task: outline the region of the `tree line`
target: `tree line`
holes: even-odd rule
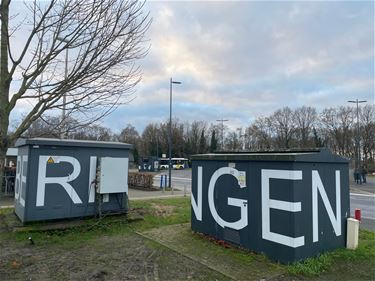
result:
[[[327,108],[319,112],[313,107],[304,106],[294,109],[284,107],[267,116],[260,116],[250,123],[248,127],[232,130],[223,123],[210,123],[202,121],[182,121],[176,118],[172,122],[173,157],[189,157],[194,154],[206,153],[218,151],[263,151],[298,148],[303,149],[308,148],[327,147],[337,154],[354,159],[356,155],[356,141],[360,142],[361,155],[364,163],[370,168],[374,169],[375,143],[375,106],[369,104],[359,108],[359,126],[357,126],[356,109],[349,106],[343,106]],[[148,124],[142,132],[138,132],[133,125],[129,124],[118,133],[114,133],[110,128],[95,124],[88,126],[75,128],[74,124],[79,123],[69,119],[70,129],[66,134],[68,138],[75,139],[106,141],[118,141],[132,144],[135,160],[138,161],[140,157],[153,156],[161,156],[168,153],[168,141],[169,121]],[[60,137],[59,117],[50,117],[36,120],[25,133],[25,137]]]

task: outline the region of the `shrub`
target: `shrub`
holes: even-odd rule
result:
[[[148,188],[149,189],[153,187],[153,176],[152,174],[140,173],[129,173],[128,182],[129,186],[134,187]]]

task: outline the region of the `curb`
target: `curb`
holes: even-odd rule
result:
[[[16,206],[12,205],[7,205],[3,206],[0,206],[0,210],[1,209],[14,208]]]
[[[170,198],[183,197],[190,197],[190,194],[188,194],[185,196],[183,195],[185,194],[177,194],[173,195],[161,195],[157,196],[143,197],[129,197],[129,200],[140,200],[157,199]]]

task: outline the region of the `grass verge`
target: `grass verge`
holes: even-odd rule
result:
[[[307,259],[288,266],[288,271],[290,275],[301,276],[316,277],[322,275],[323,273],[336,274],[336,276],[343,275],[341,280],[350,280],[350,278],[356,279],[360,277],[356,273],[356,272],[363,277],[357,280],[375,280],[375,232],[360,230],[359,237],[359,245],[356,250],[340,249],[327,253],[322,254],[317,257]],[[341,270],[345,267],[345,272]],[[354,274],[350,277],[351,272]]]
[[[157,229],[180,224],[190,223],[190,198],[169,198],[167,199],[159,199],[130,201],[130,208],[135,210],[139,215],[143,216],[143,220],[130,223],[122,216],[106,217],[101,220],[93,219],[86,219],[84,225],[62,230],[41,231],[42,223],[32,224],[29,231],[18,233],[0,233],[0,241],[14,241],[15,247],[20,247],[28,242],[27,238],[31,235],[36,244],[44,247],[57,246],[67,249],[84,245],[89,245],[97,238],[131,234],[135,232],[154,232],[154,241],[161,241],[166,245],[174,243],[174,251],[185,251],[186,256],[195,257],[204,264],[205,260],[209,260],[213,257],[220,257],[219,260],[233,260],[233,267],[239,265],[238,272],[241,272],[242,276],[252,273],[249,264],[257,264],[256,268],[270,268],[276,272],[281,272],[284,276],[282,280],[375,280],[375,232],[360,230],[359,248],[354,251],[345,249],[341,249],[289,265],[282,265],[271,262],[264,256],[235,248],[227,249],[210,241],[204,237],[192,233],[189,229],[185,229],[181,237],[187,241],[179,242],[180,237],[174,236],[173,232],[167,233],[158,231]],[[0,216],[6,216],[14,211],[11,209],[0,209]],[[186,249],[180,249],[180,245],[186,245]],[[158,244],[153,243],[153,247]]]

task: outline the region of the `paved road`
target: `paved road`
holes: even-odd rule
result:
[[[185,185],[189,191],[191,187],[191,169],[186,169],[188,170],[172,170],[172,185],[177,188],[184,188]],[[350,181],[350,192],[353,193],[372,195],[375,195],[375,177],[368,177],[367,182],[368,183],[360,185],[358,184],[353,183],[355,182]],[[159,174],[154,176],[154,186],[160,186],[160,175],[167,175],[169,171],[164,171]]]
[[[350,202],[351,214],[354,218],[354,212],[356,208],[362,209],[361,210],[361,216],[362,218],[360,226],[362,228],[374,231],[375,229],[375,195],[361,194],[351,193],[350,196]]]
[[[179,189],[183,190],[186,186],[186,190],[190,192],[191,188],[191,179],[189,178],[176,177],[172,175],[172,186]],[[155,177],[154,175],[154,186],[156,186],[160,187],[160,180],[161,176],[160,175],[156,175]],[[168,183],[167,184],[168,186]]]
[[[367,182],[364,184],[356,184],[351,178],[349,183],[350,185],[350,189],[352,193],[372,194],[375,194],[375,177],[371,176],[369,177],[367,177]]]
[[[351,193],[350,196],[351,211],[353,216],[354,216],[354,210],[358,208],[361,209],[361,215],[363,218],[375,220],[375,195],[371,195],[361,194]]]

